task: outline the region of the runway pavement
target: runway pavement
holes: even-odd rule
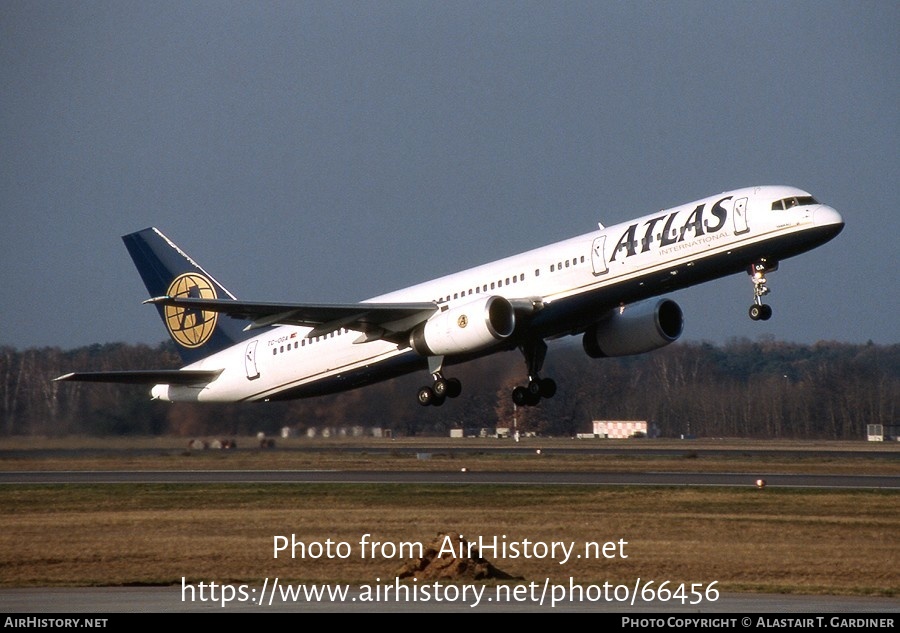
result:
[[[193,484],[278,483],[398,483],[423,484],[537,485],[687,486],[719,486],[738,487],[755,486],[761,478],[767,487],[785,487],[900,490],[900,476],[782,474],[777,473],[656,472],[481,472],[459,469],[455,471],[374,471],[302,470],[114,471],[14,471],[0,472],[0,484],[148,484],[171,483]]]
[[[883,614],[900,613],[900,599],[852,596],[813,596],[778,594],[750,594],[728,593],[719,595],[715,601],[705,600],[698,604],[681,604],[676,601],[638,601],[633,605],[628,602],[584,599],[580,601],[566,600],[551,606],[547,600],[543,605],[537,600],[495,600],[486,595],[477,606],[462,600],[367,600],[358,589],[351,589],[344,600],[313,600],[275,601],[271,604],[248,601],[231,601],[223,605],[221,600],[184,600],[181,587],[117,587],[113,588],[42,588],[0,589],[0,613],[36,614],[65,613],[115,614],[120,613],[281,613],[296,612],[357,613],[523,613],[582,612],[632,614],[732,614],[740,618],[747,614],[797,614],[820,615],[840,613],[863,614]]]

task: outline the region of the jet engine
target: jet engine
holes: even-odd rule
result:
[[[499,296],[489,296],[455,307],[446,309],[435,315],[411,332],[409,339],[410,346],[419,354],[425,356],[449,355],[480,350],[510,336],[513,332],[515,325],[514,309],[508,300]]]
[[[602,319],[589,327],[584,333],[583,344],[585,351],[591,358],[614,357],[645,353],[672,343],[679,338],[683,330],[683,314],[679,305],[671,299],[655,299],[628,305],[610,312]]]

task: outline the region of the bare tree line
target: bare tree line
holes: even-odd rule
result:
[[[648,420],[656,424],[664,436],[836,439],[864,439],[868,424],[881,424],[896,434],[900,396],[900,345],[851,344],[830,342],[802,345],[766,339],[755,341],[739,339],[720,346],[704,343],[679,343],[646,355],[592,361],[576,344],[552,343],[542,375],[555,378],[560,388],[556,396],[537,407],[513,407],[510,395],[513,387],[524,382],[525,368],[521,355],[512,351],[447,369],[447,374],[462,379],[463,395],[441,407],[422,408],[416,403],[415,390],[428,379],[423,373],[332,396],[277,403],[241,404],[172,404],[149,401],[148,387],[95,383],[57,383],[51,379],[67,371],[177,367],[177,356],[169,343],[155,346],[117,344],[97,345],[64,351],[58,348],[0,349],[0,435],[217,435],[274,434],[287,425],[301,433],[310,428],[380,427],[401,435],[429,434],[446,435],[450,429],[509,426],[546,435],[567,436],[591,430],[591,420]]]

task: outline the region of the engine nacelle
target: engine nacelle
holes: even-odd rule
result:
[[[515,325],[515,312],[509,301],[499,296],[489,296],[455,307],[447,309],[433,316],[410,334],[409,341],[411,347],[419,354],[425,356],[450,355],[480,350],[512,335]]]
[[[589,327],[584,333],[583,346],[587,354],[593,358],[624,356],[648,352],[672,343],[679,338],[683,330],[683,314],[679,305],[671,299],[659,299],[640,302],[612,311],[601,320]]]

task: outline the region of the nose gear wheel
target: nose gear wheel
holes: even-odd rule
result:
[[[763,259],[751,265],[748,271],[754,287],[754,303],[749,309],[749,315],[752,320],[767,320],[771,318],[772,314],[772,308],[768,305],[763,303],[762,297],[770,293],[770,289],[767,285],[766,273],[777,270],[778,266],[777,262],[771,262]]]

